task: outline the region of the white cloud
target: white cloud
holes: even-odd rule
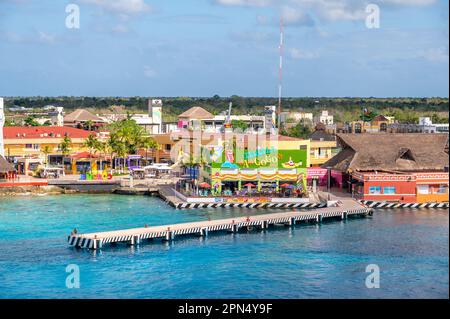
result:
[[[288,6],[283,6],[282,9],[282,14],[285,26],[286,25],[291,25],[310,26],[314,25],[314,21],[311,17],[307,12],[303,10]]]
[[[117,13],[126,14],[135,14],[147,12],[151,11],[151,6],[145,3],[145,0],[81,0],[81,2],[89,4],[95,5],[105,10]]]
[[[42,31],[38,31],[38,38],[39,42],[47,44],[54,44],[56,39],[54,35],[49,34]]]
[[[144,76],[148,78],[153,78],[157,76],[157,72],[155,70],[148,66],[144,66]]]
[[[434,4],[437,1],[435,0],[379,0],[380,4],[384,4],[382,3],[389,4],[403,6],[426,6]]]
[[[245,6],[258,7],[262,7],[270,5],[273,1],[271,0],[215,0],[214,2],[220,5],[227,6]]]
[[[302,20],[308,21],[309,14],[311,14],[325,21],[351,21],[364,20],[367,15],[365,11],[367,5],[372,3],[377,4],[383,9],[383,6],[392,7],[428,6],[436,3],[436,0],[276,0],[212,0],[217,4],[225,6],[241,6],[256,7],[271,6],[281,8],[282,11],[288,24],[297,24],[303,25]]]
[[[289,50],[289,55],[290,53],[291,58],[301,60],[307,60],[319,58],[319,54],[317,53],[304,51],[296,48],[293,48]]]
[[[445,48],[432,48],[423,52],[420,56],[430,62],[435,63],[449,63],[449,52],[448,48],[444,49]]]
[[[111,31],[114,33],[121,34],[123,34],[129,32],[129,30],[127,26],[123,24],[117,24],[116,26],[112,27]]]

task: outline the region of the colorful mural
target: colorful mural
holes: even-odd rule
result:
[[[212,154],[210,156],[212,168],[240,169],[271,168],[287,169],[302,168],[306,168],[307,162],[307,150],[278,150],[274,148],[259,148],[256,150],[252,151],[241,149],[231,149],[226,146],[219,145],[213,148]]]

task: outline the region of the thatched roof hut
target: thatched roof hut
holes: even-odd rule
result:
[[[183,120],[184,119],[188,120],[193,119],[199,120],[208,119],[212,119],[214,116],[209,112],[203,108],[201,107],[196,106],[189,109],[178,116],[178,118]]]
[[[73,112],[65,116],[64,121],[65,122],[69,123],[70,122],[86,122],[90,121],[95,122],[103,122],[103,120],[97,116],[88,111],[84,109],[78,109]]]
[[[14,167],[2,156],[0,154],[0,174],[6,174],[6,173],[15,171]]]
[[[445,167],[449,167],[449,156],[445,151],[445,146],[448,138],[446,134],[337,134],[338,138],[342,147],[342,151],[323,165],[323,167],[331,167],[336,170],[344,172],[365,171],[404,172],[437,171],[444,171]]]

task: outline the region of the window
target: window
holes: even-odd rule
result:
[[[25,144],[25,148],[27,149],[38,150],[40,149],[40,145],[38,144]]]
[[[384,187],[384,191],[383,189],[384,194],[395,194],[395,187],[391,186],[388,186]]]
[[[427,185],[418,185],[417,188],[417,193],[420,194],[424,195],[425,194],[429,194],[429,186]]]
[[[440,185],[438,190],[438,194],[448,194],[448,185]]]
[[[381,186],[370,186],[369,189],[369,194],[381,194]]]

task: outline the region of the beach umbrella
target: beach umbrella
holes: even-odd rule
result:
[[[247,183],[243,186],[247,187],[248,192],[250,193],[251,189],[251,187],[255,187],[255,185],[251,183]]]
[[[285,183],[279,186],[286,188],[292,185],[289,185],[291,184]]]
[[[205,182],[203,184],[202,182],[199,186],[203,188],[210,188],[211,186],[211,185]]]

